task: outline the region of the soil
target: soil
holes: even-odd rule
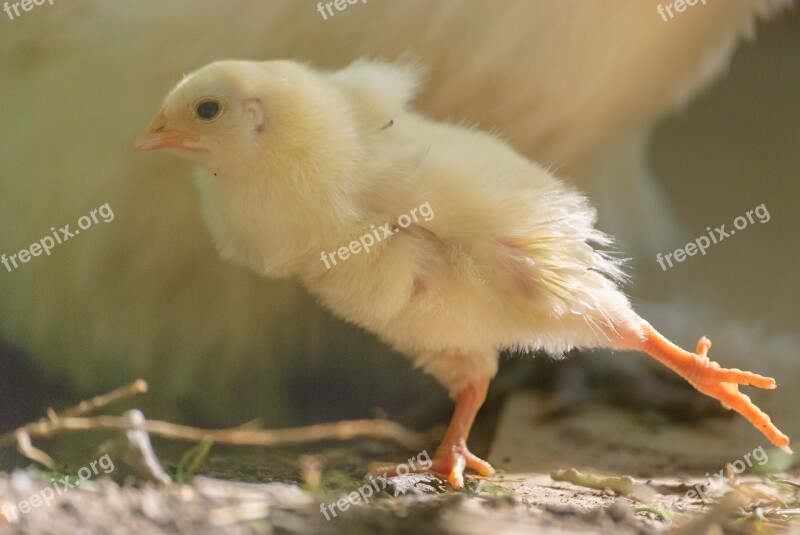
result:
[[[493,434],[489,426],[479,423],[477,444],[490,445],[488,457],[499,473],[491,478],[469,478],[465,490],[455,491],[435,475],[417,474],[385,478],[367,476],[370,462],[424,460],[424,454],[376,440],[320,443],[287,448],[214,447],[189,484],[157,485],[145,482],[109,442],[113,435],[92,433],[36,442],[45,451],[58,453],[59,475],[24,466],[31,464],[16,453],[4,452],[0,465],[10,473],[0,477],[0,507],[28,502],[32,509],[0,527],[0,534],[118,534],[203,533],[258,534],[281,533],[404,534],[538,533],[543,534],[603,533],[756,533],[760,522],[762,532],[800,532],[800,486],[800,470],[775,450],[759,446],[740,421],[716,418],[694,426],[670,424],[601,404],[551,418],[543,395],[521,392],[507,399]],[[164,469],[174,481],[187,445],[154,439],[152,444]],[[109,451],[114,469],[82,482],[74,475]],[[725,471],[719,485],[703,488],[706,473],[715,474],[747,456],[751,465],[743,474]],[[54,487],[62,492],[47,505],[31,496],[45,496]],[[767,478],[766,471],[778,472],[783,484]],[[64,474],[74,474],[66,483],[79,484],[65,491]],[[695,491],[704,489],[705,502]]]

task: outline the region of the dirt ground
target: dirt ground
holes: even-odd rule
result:
[[[0,502],[11,522],[0,526],[0,533],[49,534],[93,534],[228,533],[232,534],[307,533],[414,533],[475,534],[489,532],[559,534],[588,533],[800,533],[800,470],[792,457],[762,445],[744,423],[730,418],[710,419],[692,427],[670,424],[654,417],[599,404],[553,418],[542,394],[519,392],[507,399],[494,432],[476,437],[477,451],[487,454],[499,473],[487,479],[469,478],[466,490],[457,493],[435,476],[416,474],[385,478],[367,478],[369,464],[376,461],[423,461],[428,451],[412,452],[380,440],[357,440],[278,448],[214,446],[190,484],[158,485],[144,482],[135,462],[113,445],[114,434],[91,433],[35,442],[45,450],[60,452],[58,474],[37,469],[16,470],[0,478]],[[187,445],[155,439],[151,442],[162,466],[174,481]],[[0,458],[3,470],[31,464],[16,453],[7,451]],[[96,477],[80,480],[81,469],[109,454]]]

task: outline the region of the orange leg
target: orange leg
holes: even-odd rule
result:
[[[490,464],[471,453],[466,446],[466,441],[476,415],[484,401],[490,380],[487,379],[471,384],[461,391],[457,397],[455,410],[443,439],[435,453],[430,467],[424,470],[445,476],[453,488],[460,489],[464,487],[464,470],[469,467],[484,476],[489,476],[495,473]],[[393,474],[393,467],[377,463],[371,466],[370,470],[373,475],[379,475],[384,473]]]
[[[748,385],[771,390],[777,386],[774,379],[738,369],[725,369],[708,358],[707,353],[711,346],[710,340],[704,337],[699,340],[695,353],[688,352],[678,347],[665,338],[643,319],[644,337],[632,336],[624,338],[625,348],[639,350],[645,352],[680,375],[699,391],[721,402],[724,408],[735,410],[765,435],[773,444],[790,453],[789,440],[771,421],[768,415],[762,411],[745,395],[738,391],[738,385]]]

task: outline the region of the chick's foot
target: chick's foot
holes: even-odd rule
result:
[[[406,470],[416,472],[430,472],[445,476],[452,487],[460,490],[464,485],[464,471],[469,467],[485,477],[494,474],[494,469],[487,463],[470,452],[465,444],[477,413],[485,400],[490,378],[486,377],[470,384],[461,390],[456,398],[455,410],[442,442],[437,449],[429,466],[410,467],[403,465],[372,464],[369,471],[374,475],[397,475],[401,466]]]
[[[465,441],[461,440],[460,443],[447,445],[443,443],[437,450],[431,466],[428,471],[444,476],[453,488],[460,489],[464,487],[464,471],[468,468],[474,470],[479,474],[483,476],[492,476],[495,472],[493,468],[488,462],[481,459],[470,452],[467,447]]]
[[[429,472],[444,477],[454,489],[460,489],[464,487],[464,473],[467,468],[471,469],[483,476],[492,476],[495,472],[493,467],[488,463],[470,452],[467,447],[465,441],[461,440],[455,444],[448,444],[442,443],[437,450],[429,466],[412,465],[400,465],[388,463],[374,463],[369,467],[370,474],[376,477],[383,476],[393,476],[411,473]]]
[[[756,406],[747,395],[739,392],[738,385],[747,385],[771,390],[777,386],[775,380],[749,371],[722,368],[718,363],[710,360],[707,354],[711,346],[710,340],[704,337],[699,340],[695,353],[688,352],[673,344],[644,321],[644,338],[637,340],[633,347],[647,353],[680,375],[699,391],[719,401],[725,408],[735,410],[766,436],[774,445],[790,453],[789,438],[772,423],[770,417]]]

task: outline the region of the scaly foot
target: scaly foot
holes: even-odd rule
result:
[[[373,463],[368,470],[374,477],[402,475],[410,473],[430,472],[445,477],[454,489],[460,489],[464,487],[464,471],[468,468],[472,469],[482,476],[492,476],[495,472],[493,467],[487,462],[474,455],[468,450],[465,442],[461,440],[456,444],[448,446],[441,444],[429,466],[411,466],[402,464],[380,463]]]
[[[775,379],[750,372],[737,369],[726,369],[709,359],[707,355],[712,343],[705,337],[701,338],[696,347],[696,353],[690,353],[674,345],[661,335],[645,322],[645,339],[639,342],[637,348],[646,352],[682,376],[699,391],[719,401],[725,408],[734,410],[744,417],[767,437],[773,444],[790,453],[789,440],[771,421],[768,415],[759,409],[749,398],[738,390],[738,385],[747,385],[771,390],[776,387]]]
[[[456,405],[454,413],[444,437],[429,466],[390,465],[378,463],[373,464],[370,468],[371,475],[397,475],[402,467],[407,472],[431,472],[442,475],[446,478],[453,488],[460,489],[464,486],[464,471],[469,467],[485,477],[494,474],[494,469],[486,462],[471,453],[466,446],[466,441],[474,421],[475,416],[485,399],[490,377],[484,377],[462,388],[456,397]]]
[[[460,489],[464,487],[464,471],[468,468],[472,469],[482,476],[491,476],[496,472],[490,464],[471,453],[468,449],[463,439],[459,444],[452,445],[447,449],[443,443],[437,451],[434,457],[432,466],[428,470],[432,472],[446,477],[451,486],[456,489]]]

